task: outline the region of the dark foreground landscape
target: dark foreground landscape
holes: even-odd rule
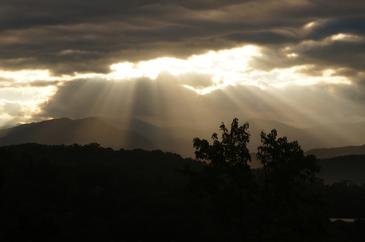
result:
[[[129,150],[104,148],[95,143],[87,145],[49,145],[29,144],[0,147],[0,241],[7,241],[364,241],[365,221],[356,218],[365,218],[365,186],[337,179],[339,161],[332,167],[328,160],[316,160],[314,156],[306,156],[296,142],[290,142],[285,138],[278,137],[275,130],[270,133],[261,135],[262,143],[258,150],[257,158],[262,164],[262,168],[252,170],[249,166],[250,152],[245,148],[248,142],[247,125],[240,126],[235,119],[229,131],[225,126],[221,126],[221,135],[214,135],[212,144],[205,140],[194,139],[197,160],[183,158],[176,154],[159,151]],[[352,222],[334,221],[329,218],[355,218]],[[319,173],[321,163],[325,165],[327,173]],[[357,159],[364,160],[364,156],[358,155]]]
[[[0,0],[0,242],[166,242],[365,242],[365,0],[46,0]]]

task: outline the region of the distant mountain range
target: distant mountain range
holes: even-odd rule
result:
[[[353,146],[339,147],[329,148],[315,149],[307,151],[306,153],[314,155],[318,158],[321,168],[321,176],[327,183],[331,183],[339,181],[349,181],[361,184],[365,184],[365,144],[360,146]]]
[[[365,155],[365,145],[362,145],[358,146],[348,146],[342,147],[326,148],[314,149],[307,151],[307,154],[311,154],[316,156],[317,158],[321,159],[325,159],[342,156],[355,155]]]
[[[178,153],[184,156],[193,156],[192,138],[196,137],[200,137],[209,139],[211,134],[217,130],[219,124],[218,122],[216,128],[211,128],[212,124],[206,125],[202,124],[170,125],[157,125],[150,122],[135,118],[125,121],[91,117],[91,118],[76,119],[62,118],[27,124],[20,125],[12,128],[0,130],[0,145],[5,145],[26,143],[55,144],[71,144],[75,143],[84,144],[95,142],[101,144],[102,146],[116,148],[140,148],[149,150],[156,149]],[[331,125],[325,126],[319,126],[311,128],[297,128],[277,121],[253,119],[248,121],[250,125],[251,140],[249,145],[250,151],[255,152],[257,147],[260,143],[260,131],[268,132],[273,128],[277,129],[280,136],[286,136],[291,140],[298,140],[301,146],[311,154],[315,154],[319,158],[327,158],[344,155],[359,154],[365,154],[365,146],[350,146],[348,145],[359,145],[365,143],[365,123]],[[348,146],[341,148],[317,149],[321,147],[340,147],[342,146]],[[352,140],[351,136],[357,137]]]
[[[33,123],[20,125],[13,128],[2,130],[0,132],[0,145],[8,145],[26,143],[55,144],[72,144],[76,143],[80,144],[95,143],[103,144],[103,146],[115,148],[137,148],[142,147],[147,149],[153,147],[149,140],[135,132],[130,130],[121,130],[109,124],[104,120],[96,118],[89,118],[74,120],[66,118],[62,118]]]
[[[183,127],[162,127],[143,121],[136,119],[126,122],[97,118],[72,119],[66,118],[62,118],[33,123],[20,125],[12,128],[0,130],[0,146],[27,143],[54,144],[72,144],[76,143],[80,144],[97,143],[105,147],[133,149],[138,148],[149,150],[156,149],[160,149],[177,153],[187,156],[193,157],[192,138],[197,137],[209,138],[210,132],[206,130],[201,130]],[[321,175],[327,182],[331,182],[343,180],[351,180],[358,183],[365,183],[365,145],[359,146],[349,146],[333,148],[320,148],[308,150],[306,153],[316,155],[320,160],[320,164],[322,168]],[[295,128],[285,124],[273,121],[261,120],[249,120],[250,126],[250,131],[252,135],[250,147],[253,152],[259,144],[259,134],[262,130],[269,131],[274,127],[278,130],[280,135],[288,136],[292,140],[298,140],[303,147],[321,147],[322,141],[329,138],[317,139],[311,135],[317,131],[305,129]],[[335,139],[332,144],[342,144],[345,140]],[[252,163],[254,167],[259,167],[258,161],[254,159]],[[317,127],[318,132],[325,128]],[[332,142],[324,142],[328,145]],[[358,132],[363,132],[360,128]]]

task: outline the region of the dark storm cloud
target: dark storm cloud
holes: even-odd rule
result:
[[[277,48],[288,44],[295,45],[307,39],[317,40],[339,32],[348,32],[359,35],[364,35],[364,22],[365,2],[360,0],[344,1],[305,0],[251,1],[223,0],[185,1],[181,0],[159,1],[144,0],[128,1],[106,0],[66,0],[62,1],[50,0],[1,0],[0,5],[0,62],[3,68],[48,68],[56,72],[68,73],[78,71],[106,72],[110,64],[117,61],[146,59],[164,55],[183,56],[200,53],[210,49],[226,48],[245,43],[254,43]],[[335,58],[331,58],[331,50],[324,50],[322,54],[316,51],[307,53],[313,62],[332,59],[330,64],[339,65],[347,62],[347,57],[364,50],[364,45],[345,49],[344,53]],[[317,20],[321,24],[309,31],[302,28],[307,22]],[[355,64],[364,59],[359,56]],[[362,68],[362,65],[354,67]]]
[[[338,33],[349,33],[361,35],[365,35],[365,16],[355,16],[353,17],[349,17],[337,18],[333,17],[330,19],[319,21],[319,24],[313,28],[307,36],[307,38],[314,39],[320,39]]]
[[[357,43],[345,42],[334,43],[327,46],[316,46],[299,52],[303,58],[307,58],[309,63],[311,61],[318,64],[330,66],[344,67],[357,69],[360,71],[365,69],[365,41]]]

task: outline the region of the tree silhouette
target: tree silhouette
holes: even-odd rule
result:
[[[203,170],[194,186],[199,187],[201,194],[207,195],[211,211],[217,215],[217,220],[214,224],[220,224],[220,240],[237,241],[294,241],[314,241],[324,230],[327,218],[322,205],[321,194],[322,182],[315,176],[319,171],[315,156],[306,156],[297,141],[289,142],[286,137],[279,137],[275,129],[268,134],[261,132],[261,144],[258,148],[257,157],[264,167],[258,171],[251,170],[249,164],[251,157],[247,146],[249,142],[250,135],[248,131],[249,123],[240,124],[236,117],[232,122],[229,130],[223,122],[220,128],[220,136],[216,132],[212,136],[212,142],[203,139],[195,138],[193,142],[196,158],[203,161]]]
[[[313,155],[306,156],[297,141],[289,142],[287,137],[278,137],[276,129],[274,129],[269,133],[261,132],[261,141],[262,145],[258,147],[257,157],[264,167],[265,177],[267,182],[282,189],[287,189],[290,184],[297,183],[309,183],[314,182],[316,175],[319,171],[319,167],[317,164],[316,159]]]
[[[221,225],[220,229],[224,230],[231,240],[238,239],[239,241],[248,239],[251,235],[252,229],[249,228],[253,226],[252,219],[253,215],[254,193],[255,185],[249,164],[251,157],[247,145],[249,142],[250,135],[248,131],[249,123],[239,124],[239,121],[236,117],[232,122],[229,130],[223,122],[220,126],[220,138],[217,133],[213,133],[211,143],[204,139],[195,138],[193,142],[196,158],[204,162],[204,168],[199,180],[194,184],[202,190],[199,190],[208,195],[211,203],[212,211],[216,212]],[[227,240],[227,237],[221,239]],[[226,234],[222,232],[219,234]]]
[[[244,169],[249,169],[248,163],[251,159],[247,145],[249,142],[250,134],[248,133],[249,123],[244,123],[243,125],[239,125],[239,121],[236,117],[231,124],[231,128],[229,131],[223,122],[220,126],[221,136],[221,141],[220,141],[217,133],[213,133],[212,138],[212,145],[205,139],[194,138],[193,143],[194,148],[196,149],[195,154],[197,159],[204,160],[209,162],[210,166],[215,166],[219,167],[221,166],[240,167]]]
[[[317,239],[323,233],[327,218],[323,204],[321,194],[322,183],[315,175],[320,171],[315,157],[310,155],[306,156],[297,141],[289,142],[287,137],[278,137],[276,129],[268,133],[261,132],[261,144],[258,148],[257,158],[263,164],[264,181],[264,185],[262,189],[262,196],[264,212],[264,241],[290,241],[295,236],[299,236],[297,240],[302,241]]]

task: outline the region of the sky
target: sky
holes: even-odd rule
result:
[[[110,118],[133,117],[164,125],[183,123],[200,123],[207,119],[215,121],[237,117],[244,119],[254,118],[276,120],[300,127],[305,127],[334,122],[365,122],[365,1],[359,0],[254,0],[199,0],[139,0],[131,1],[109,0],[0,0],[0,128],[23,123],[61,117],[81,118],[91,116],[101,116]]]

